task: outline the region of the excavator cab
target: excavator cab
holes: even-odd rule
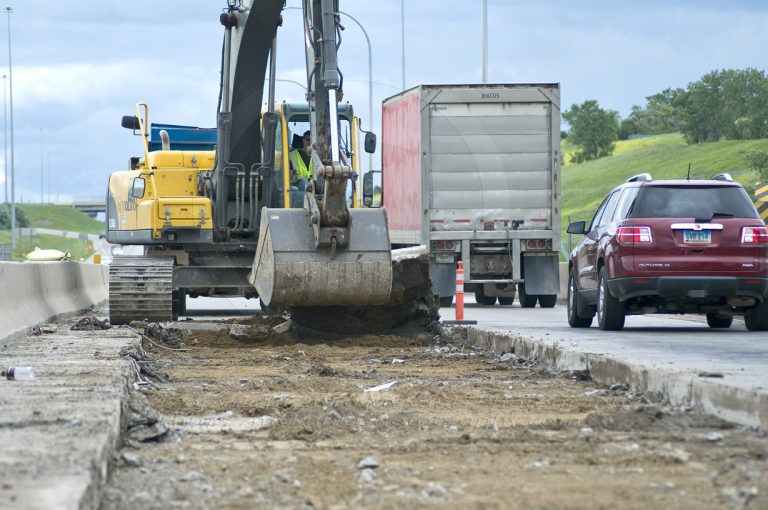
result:
[[[343,233],[338,229],[336,240],[329,239],[325,246],[318,246],[315,240],[316,230],[311,209],[305,208],[308,193],[315,189],[316,180],[308,192],[292,191],[289,178],[291,159],[285,150],[275,157],[282,160],[282,167],[279,172],[284,203],[289,203],[291,208],[273,208],[264,210],[259,231],[259,244],[252,274],[253,281],[263,302],[270,306],[286,307],[307,306],[364,306],[385,304],[389,296],[392,276],[390,254],[390,244],[385,216],[382,212],[357,208],[357,182],[360,152],[358,148],[360,123],[350,104],[343,104],[338,109],[342,142],[342,154],[352,171],[351,185],[344,188],[344,202],[351,207],[347,209],[349,228]],[[276,109],[280,115],[280,138],[284,148],[291,132],[299,142],[310,121],[309,105],[282,103]]]

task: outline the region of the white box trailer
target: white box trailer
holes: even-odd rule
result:
[[[387,211],[393,248],[422,244],[429,248],[433,288],[445,306],[454,298],[457,262],[462,260],[465,273],[465,292],[474,292],[480,304],[511,304],[517,294],[522,306],[554,306],[559,289],[560,211],[560,112],[558,84],[420,85],[384,100],[382,112],[382,186],[383,204]]]

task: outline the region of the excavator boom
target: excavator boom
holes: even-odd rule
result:
[[[304,209],[265,209],[261,216],[258,245],[252,273],[253,282],[261,298],[267,305],[286,308],[313,306],[369,306],[387,304],[392,284],[392,266],[386,214],[383,209],[348,209],[346,195],[348,182],[357,177],[339,149],[339,124],[337,106],[342,94],[342,76],[337,63],[339,20],[338,0],[303,0],[303,6],[312,153],[313,177],[308,185]]]

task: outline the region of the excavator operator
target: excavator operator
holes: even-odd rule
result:
[[[292,142],[292,147],[289,156],[291,167],[291,185],[297,187],[298,191],[305,191],[307,182],[312,177],[311,162],[311,144],[310,131],[306,131],[301,139],[298,135],[294,135]]]

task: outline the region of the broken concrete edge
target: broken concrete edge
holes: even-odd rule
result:
[[[750,389],[730,385],[721,379],[716,381],[700,377],[697,373],[657,369],[602,355],[569,351],[561,348],[550,340],[531,338],[501,332],[469,327],[467,331],[467,343],[501,354],[510,352],[523,359],[537,360],[553,371],[585,372],[597,383],[607,385],[622,384],[635,393],[657,393],[672,405],[689,408],[719,417],[730,422],[762,430],[768,430],[768,391],[761,389]]]
[[[69,262],[0,262],[0,279],[3,283],[0,293],[0,335],[0,344],[7,343],[27,334],[28,330],[34,325],[62,319],[82,312],[107,300],[108,296],[108,267],[89,263]]]
[[[94,394],[103,393],[101,412],[83,419],[99,422],[99,432],[95,434],[78,434],[77,428],[56,443],[57,447],[46,448],[44,444],[42,452],[31,455],[29,470],[22,469],[18,478],[7,479],[8,485],[17,497],[8,508],[49,508],[100,509],[104,491],[116,461],[116,454],[124,444],[128,429],[131,402],[134,397],[135,368],[131,356],[139,351],[140,336],[127,328],[115,328],[110,331],[125,340],[111,356],[92,359],[92,349],[73,350],[74,354],[62,359],[48,359],[44,349],[37,356],[50,368],[57,365],[70,370],[79,365],[87,366],[90,383],[57,383],[41,379],[37,381],[40,391],[47,389],[57,395],[66,395],[69,411],[76,420],[80,407],[93,404]],[[51,471],[40,477],[33,475],[35,463],[44,464]],[[61,455],[62,448],[77,453],[77,459],[67,460]],[[99,384],[98,390],[92,384]],[[24,345],[22,341],[14,345]],[[33,399],[36,393],[30,392]],[[23,427],[18,429],[23,434]]]

